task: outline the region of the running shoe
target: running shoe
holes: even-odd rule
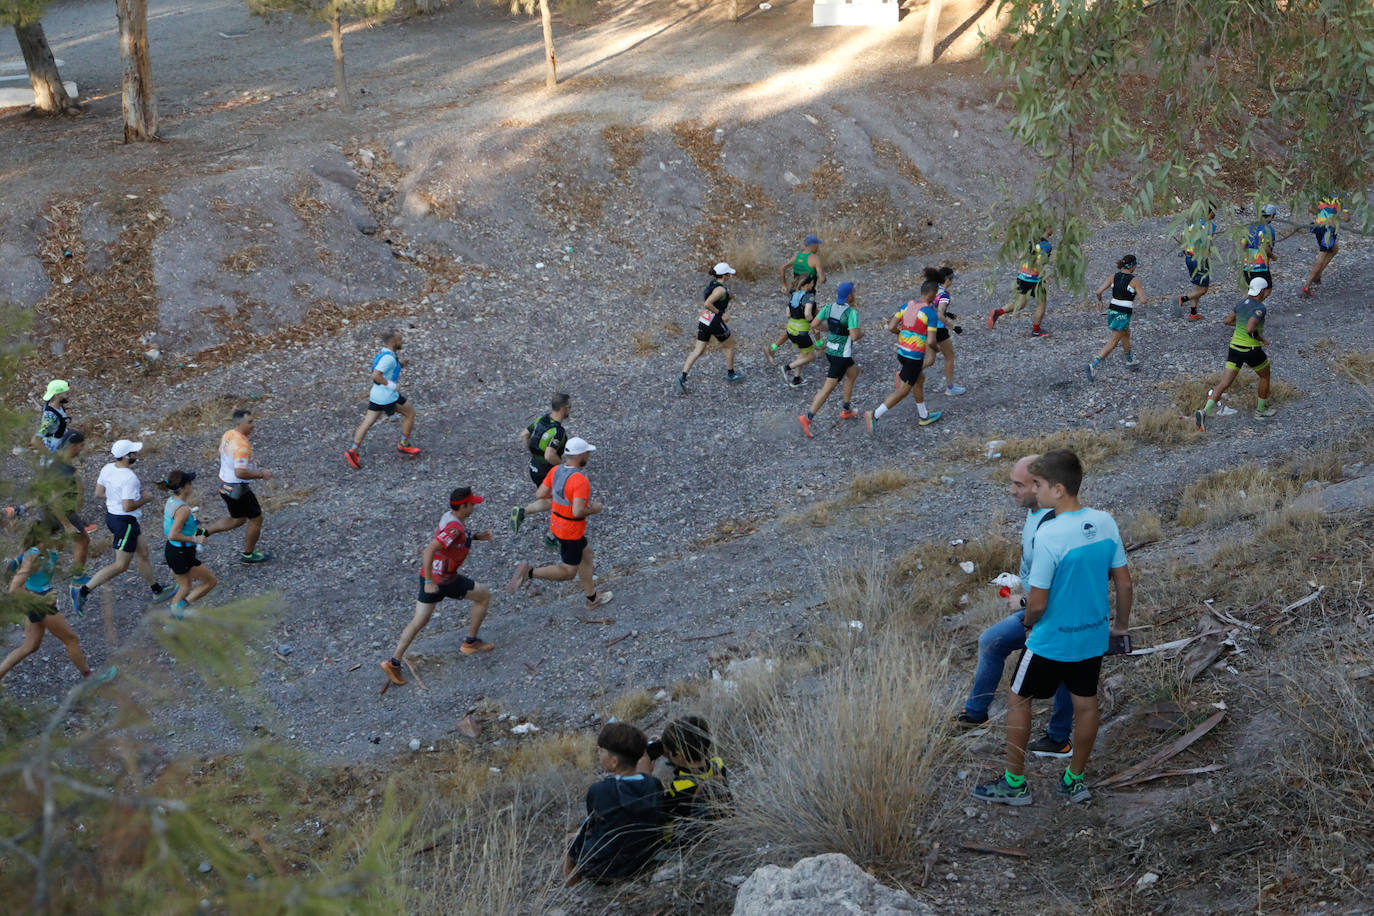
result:
[[[932,411],[927,417],[918,419],[919,426],[928,426],[940,420],[942,416],[942,411]]]
[[[860,415],[858,412],[848,408],[846,408],[841,410],[839,415],[841,419],[857,419]]]
[[[417,456],[421,453],[420,449],[412,444],[407,440],[402,440],[397,446],[397,451],[404,455],[412,457]]]
[[[1205,421],[1206,415],[1204,409],[1197,409],[1194,414],[1194,421],[1196,429],[1200,431],[1205,431]]]
[[[380,666],[392,683],[397,686],[403,686],[407,683],[405,679],[402,675],[400,666],[394,665],[388,660],[383,660],[380,664]]]
[[[526,582],[530,579],[530,574],[533,569],[533,565],[527,561],[521,561],[517,566],[515,571],[511,578],[508,582],[506,588],[508,592],[515,592]]]
[[[241,554],[240,562],[245,565],[252,565],[264,563],[271,559],[270,555],[260,550],[256,549],[251,553],[247,553]]]
[[[152,604],[160,604],[170,600],[174,595],[177,589],[170,587],[166,587],[155,593],[150,602]]]
[[[1314,294],[1311,289],[1307,286],[1300,287],[1300,293],[1303,298],[1314,298]]]
[[[1083,803],[1091,800],[1091,793],[1084,780],[1080,778],[1067,784],[1062,777],[1058,781],[1056,789],[1057,793],[1071,803]]]
[[[960,728],[969,730],[978,728],[987,724],[989,717],[985,714],[981,717],[977,717],[970,714],[966,711],[962,711],[955,719],[955,724]]]
[[[793,388],[798,388],[802,386],[803,382],[801,375],[798,374],[789,381],[789,386]]]
[[[493,644],[480,639],[464,640],[460,647],[460,651],[464,654],[474,654],[491,651],[495,648]]]
[[[1047,733],[1027,744],[1027,751],[1038,757],[1067,758],[1072,756],[1072,741],[1057,741],[1051,738]]]
[[[89,595],[82,596],[81,591],[81,587],[86,583],[74,581],[69,588],[69,594],[72,602],[74,615],[79,618],[84,617],[84,608]]]
[[[965,387],[957,385],[949,385],[945,387],[945,395],[950,396],[960,396],[966,394],[967,390]]]
[[[986,325],[988,329],[994,329],[998,315],[998,309],[995,307],[989,310],[987,317]]]
[[[1253,416],[1257,419],[1268,419],[1274,417],[1277,413],[1276,408],[1271,405],[1269,405],[1262,410],[1256,409]]]
[[[813,438],[811,422],[806,414],[801,414],[798,418],[806,437],[809,438]]]
[[[874,435],[876,419],[874,415],[873,411],[865,411],[864,416],[866,431],[870,436]]]
[[[560,542],[557,538],[550,533],[545,533],[543,540],[544,545],[548,548],[555,549],[559,548]]]
[[[1039,337],[1046,337],[1050,336],[1049,332],[1043,330],[1038,328],[1031,328],[1030,336],[1038,338]]]
[[[725,378],[726,377],[727,382],[736,383],[744,380],[746,376],[745,372],[741,370],[734,370],[732,369],[727,371]]]
[[[117,666],[112,664],[93,676],[93,681],[95,685],[101,685],[109,682],[115,678],[117,674]]]
[[[685,377],[679,376],[676,381],[676,385],[680,394],[683,395],[688,395],[688,390]]]
[[[526,509],[522,506],[517,506],[512,509],[510,520],[513,532],[517,535],[521,527],[526,516]]]
[[[175,603],[170,610],[171,616],[177,620],[184,620],[186,617],[186,611],[190,604],[184,599]]]
[[[1194,321],[1203,320],[1204,316],[1199,313],[1195,312],[1190,312],[1187,316],[1187,320]]]
[[[1229,417],[1237,415],[1240,412],[1236,409],[1225,405],[1218,405],[1216,412],[1216,416],[1221,417]]]
[[[1020,787],[1013,787],[1008,784],[1003,776],[994,781],[976,786],[972,792],[973,797],[985,801],[1016,806],[1024,806],[1032,804],[1033,800],[1027,783],[1023,783]]]
[[[345,451],[345,459],[349,466],[356,470],[360,470],[361,466],[360,455],[356,447],[351,447]]]
[[[1095,380],[1095,372],[1100,364],[1095,360],[1086,365],[1086,373],[1090,382]]]
[[[614,594],[610,591],[598,591],[594,598],[588,599],[583,603],[587,610],[592,610],[610,603]]]
[[[788,364],[783,364],[779,367],[783,382],[790,385],[792,377],[789,369]]]
[[[1135,371],[1138,371],[1141,367],[1144,361],[1134,358],[1133,354],[1127,354],[1125,360],[1125,364],[1128,369]]]

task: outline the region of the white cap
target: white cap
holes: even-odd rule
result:
[[[134,452],[140,451],[144,443],[122,439],[115,442],[111,448],[111,452],[114,458],[121,459]]]
[[[731,274],[735,274],[736,270],[730,266],[727,262],[722,261],[717,263],[713,268],[713,272],[716,276]]]
[[[1256,277],[1250,281],[1248,292],[1249,296],[1256,296],[1265,290],[1269,285],[1268,281],[1262,278]]]
[[[1263,216],[1277,216],[1279,211],[1276,205],[1271,203],[1264,205],[1261,212]]]
[[[584,439],[580,437],[574,437],[567,442],[565,448],[565,454],[570,455],[580,455],[595,451],[596,447],[592,445]]]

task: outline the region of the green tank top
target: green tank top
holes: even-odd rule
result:
[[[799,277],[804,277],[813,278],[817,276],[817,271],[809,263],[810,252],[803,250],[795,253],[792,263],[792,270],[793,274]]]

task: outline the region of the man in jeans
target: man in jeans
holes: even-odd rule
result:
[[[986,629],[978,640],[978,661],[970,694],[963,710],[957,718],[957,723],[964,728],[976,728],[988,722],[988,710],[1002,680],[1005,661],[1012,653],[1025,649],[1026,632],[1023,623],[1026,600],[1023,595],[1012,599],[1021,606],[1014,613]],[[1023,586],[1027,582],[1036,533],[1041,525],[1053,518],[1054,510],[1039,508],[1029,468],[1038,455],[1029,455],[1016,462],[1011,473],[1011,495],[1017,506],[1029,510],[1022,534],[1022,554],[1019,573]],[[1054,695],[1052,714],[1045,734],[1030,743],[1026,749],[1036,756],[1066,758],[1072,756],[1073,705],[1067,686],[1061,685]]]

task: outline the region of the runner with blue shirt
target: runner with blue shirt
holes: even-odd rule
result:
[[[1030,589],[1023,621],[1029,633],[1009,691],[1007,719],[1007,766],[1002,778],[975,787],[973,796],[982,800],[1018,806],[1031,804],[1032,797],[1024,775],[1025,752],[1032,725],[1031,699],[1048,699],[1065,685],[1072,696],[1074,718],[1072,758],[1056,788],[1070,802],[1085,802],[1092,797],[1083,778],[1099,725],[1097,692],[1102,659],[1110,651],[1128,651],[1128,629],[1133,600],[1133,586],[1119,529],[1110,514],[1083,506],[1078,498],[1083,472],[1079,458],[1070,450],[1055,450],[1039,457],[1030,466],[1038,504],[1056,514],[1036,532],[1029,578]],[[1110,611],[1109,582],[1116,586],[1117,604],[1114,623]]]
[[[908,393],[914,393],[920,426],[930,425],[942,417],[941,411],[929,412],[924,402],[923,376],[925,356],[934,344],[930,339],[934,334],[939,320],[934,302],[940,285],[933,281],[926,281],[921,288],[920,298],[911,300],[895,313],[887,324],[888,332],[898,335],[897,351],[899,366],[894,391],[874,410],[864,412],[866,430],[870,436],[874,434],[877,421],[904,399]]]
[[[411,457],[420,455],[420,449],[411,443],[410,438],[415,419],[414,409],[396,389],[404,362],[399,355],[403,345],[402,333],[392,328],[382,335],[383,347],[374,358],[371,369],[372,386],[367,410],[361,423],[355,432],[352,445],[345,453],[346,460],[353,469],[361,469],[360,448],[370,428],[385,416],[390,417],[400,412],[402,419],[402,436],[397,448],[398,452]]]
[[[1047,290],[1042,271],[1052,256],[1053,246],[1049,240],[1052,233],[1052,228],[1046,228],[1038,241],[1030,243],[1027,254],[1016,277],[1016,292],[1006,308],[992,308],[988,313],[987,328],[994,329],[998,318],[1004,315],[1014,315],[1026,306],[1029,297],[1033,295],[1036,300],[1036,309],[1034,314],[1031,335],[1036,337],[1047,336],[1040,328],[1046,311]]]
[[[1181,252],[1193,288],[1190,294],[1178,296],[1179,317],[1184,317],[1184,307],[1188,309],[1186,319],[1199,321],[1202,317],[1197,309],[1201,299],[1210,291],[1210,259],[1213,238],[1216,234],[1215,209],[1209,205],[1206,220],[1190,222],[1184,230],[1180,240]]]
[[[26,617],[23,642],[0,662],[0,679],[24,659],[38,651],[46,634],[50,633],[63,643],[69,658],[84,678],[92,677],[92,672],[76,635],[58,608],[56,595],[52,581],[58,570],[58,554],[56,550],[45,549],[45,544],[54,542],[60,536],[61,528],[57,522],[40,513],[29,525],[24,541],[25,551],[8,562],[8,593],[22,600]]]
[[[191,471],[173,470],[157,484],[160,489],[171,494],[164,504],[163,527],[165,538],[164,559],[175,578],[177,585],[171,612],[178,620],[183,617],[189,605],[199,601],[217,585],[217,577],[200,559],[197,549],[207,541],[210,532],[199,526],[194,509],[188,503],[196,473]]]

